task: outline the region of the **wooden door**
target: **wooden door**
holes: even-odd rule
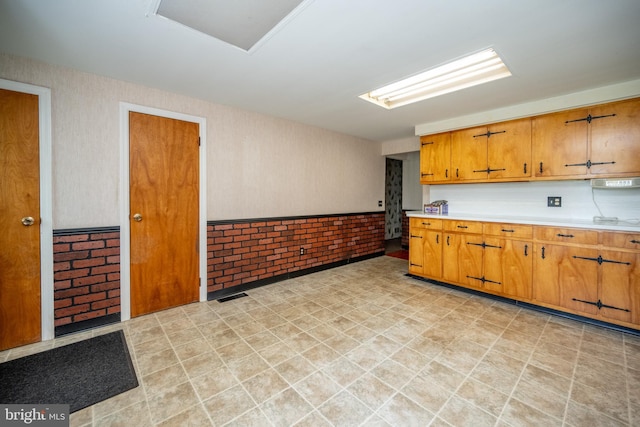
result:
[[[477,127],[458,131],[451,132],[451,168],[452,180],[486,180],[488,176],[487,171],[487,127]]]
[[[432,278],[441,278],[442,274],[442,232],[437,231],[426,231],[424,234],[425,238],[424,247],[424,251],[423,274]]]
[[[601,273],[601,282],[599,300],[604,304],[599,313],[607,320],[614,320],[632,323],[640,324],[640,254],[614,251],[604,251],[600,254],[605,261],[600,265]]]
[[[41,335],[40,225],[39,184],[39,126],[38,95],[28,94],[0,89],[0,350],[40,341]]]
[[[423,274],[424,260],[424,252],[425,230],[411,227],[409,235],[409,273],[421,275]]]
[[[538,177],[571,176],[571,175],[582,176],[587,174],[586,163],[588,159],[587,145],[588,137],[588,123],[582,119],[588,116],[589,110],[581,109],[534,117],[532,124],[532,139],[534,175]]]
[[[488,138],[488,166],[490,178],[525,178],[531,176],[531,118],[525,118],[527,119],[515,120],[488,126],[489,137]]]
[[[560,245],[536,244],[536,256],[534,262],[534,297],[536,301],[568,309],[578,313],[584,313],[593,315],[597,313],[597,307],[583,301],[597,302],[598,263],[584,260],[576,257],[589,258],[597,258],[598,254],[596,249],[585,249]]]
[[[199,263],[198,247],[199,201],[199,124],[139,113],[131,112],[129,117],[130,135],[130,219],[131,241],[131,317],[197,301],[199,293],[198,267]]]
[[[591,151],[589,159],[592,163],[589,173],[604,175],[622,173],[640,173],[640,124],[640,100],[632,100],[591,108],[591,117],[602,117],[591,121]]]
[[[420,162],[420,182],[425,183],[440,181],[448,181],[450,178],[449,168],[450,169],[450,157],[451,152],[450,143],[450,133],[445,133],[421,137]]]
[[[509,239],[487,238],[485,240],[486,244],[492,246],[485,249],[484,268],[484,277],[491,281],[485,283],[485,288],[509,296],[530,299],[531,295],[532,271],[532,244],[529,242]]]

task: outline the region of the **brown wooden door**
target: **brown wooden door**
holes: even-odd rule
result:
[[[478,127],[452,132],[451,133],[451,168],[452,180],[456,181],[467,180],[485,180],[488,178],[487,169],[487,143],[488,139],[486,135],[487,131],[487,127]]]
[[[410,228],[409,245],[409,273],[421,275],[424,273],[424,244],[426,232],[425,230],[416,228]]]
[[[130,284],[132,317],[196,301],[199,294],[198,266],[199,180],[199,124],[139,113],[130,112],[129,120],[130,144],[130,191],[131,273]]]
[[[527,119],[515,120],[494,125],[488,126],[488,132],[490,132],[488,139],[488,166],[490,178],[525,178],[531,176],[531,119]]]
[[[640,100],[632,100],[591,108],[591,117],[602,117],[592,120],[590,125],[591,137],[591,148],[590,159],[593,164],[590,169],[590,174],[640,173],[640,124]]]
[[[601,273],[601,282],[599,298],[604,305],[599,312],[606,320],[610,319],[632,323],[640,324],[640,254],[614,251],[604,251],[600,254],[605,261],[600,265]]]
[[[424,249],[424,261],[423,274],[432,278],[441,278],[442,274],[442,240],[443,236],[441,231],[426,231],[424,235],[425,236]]]
[[[41,341],[41,290],[40,267],[39,143],[39,128],[38,95],[28,94],[0,89],[0,350]],[[25,224],[29,224],[29,218],[33,218],[33,225],[23,225],[23,217]]]
[[[588,123],[582,119],[588,116],[589,110],[581,109],[534,117],[532,124],[532,138],[534,171],[535,177],[574,176],[586,175],[587,171],[586,164],[588,157]]]
[[[440,181],[448,181],[450,178],[450,156],[451,152],[450,143],[450,133],[445,133],[421,137],[420,164],[420,181],[426,183]]]
[[[529,299],[531,295],[532,271],[533,258],[532,253],[533,250],[531,242],[496,238],[486,238],[485,243],[492,246],[485,248],[484,259],[484,277],[491,281],[485,282],[484,287],[495,292],[499,292],[506,295]]]

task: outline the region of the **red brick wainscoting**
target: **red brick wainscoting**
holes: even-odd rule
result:
[[[119,320],[120,306],[120,236],[119,227],[104,228],[57,230],[53,232],[54,264],[54,316],[57,335],[66,333],[92,326],[80,327],[69,327],[80,322],[87,322],[99,324]],[[99,319],[108,316],[110,320],[104,319]]]
[[[384,238],[385,216],[384,212],[362,213],[318,216],[219,221],[210,221],[207,228],[208,266],[207,288],[210,299],[286,278],[294,274],[298,275],[384,254]]]
[[[402,213],[402,223],[401,244],[402,248],[407,249],[408,249],[409,245],[409,218],[407,215],[408,210],[403,210]]]

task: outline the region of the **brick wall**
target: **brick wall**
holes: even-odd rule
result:
[[[409,217],[406,215],[407,211],[403,209],[402,214],[402,227],[401,242],[401,246],[408,249],[409,245]]]
[[[303,270],[311,269],[361,257],[384,253],[385,216],[383,212],[370,213],[287,218],[209,222],[207,229],[208,263],[207,292],[214,292]],[[302,247],[304,254],[299,253]]]
[[[120,312],[120,237],[119,228],[109,227],[110,228],[61,230],[54,231],[53,241],[54,255],[54,315],[56,328],[67,325],[113,314]]]

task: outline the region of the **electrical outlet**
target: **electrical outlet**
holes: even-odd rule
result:
[[[300,255],[304,255],[304,249],[302,246],[300,249]]]
[[[561,197],[559,196],[548,196],[548,202],[547,206],[550,207],[560,207],[562,206]]]
[[[380,199],[378,202],[378,207],[382,207],[383,205],[383,203]]]

